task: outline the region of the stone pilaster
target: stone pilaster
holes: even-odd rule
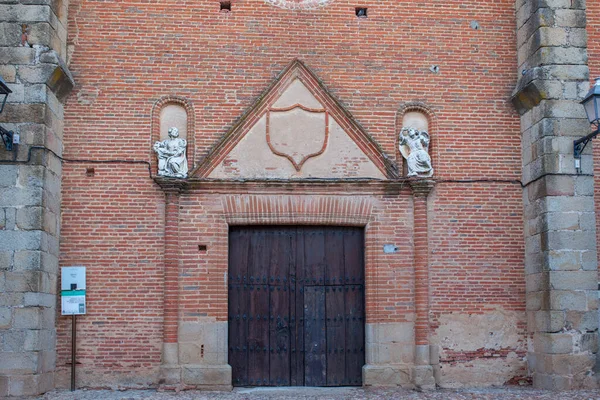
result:
[[[0,141],[0,397],[39,394],[54,388],[54,375],[56,355],[56,298],[59,253],[61,168],[61,161],[49,151],[62,155],[63,101],[74,85],[64,61],[66,50],[67,1],[14,1],[0,3],[0,73],[13,92],[0,118],[0,125],[20,135],[20,143],[9,153]],[[42,147],[31,152],[31,159],[27,162],[30,146]]]
[[[218,322],[210,318],[203,321],[185,321],[179,319],[180,291],[180,278],[181,246],[179,233],[180,207],[180,198],[187,188],[187,181],[160,177],[155,179],[165,193],[165,205],[164,296],[163,349],[159,383],[162,388],[169,389],[193,388],[205,390],[232,390],[232,369],[227,363],[227,322]],[[204,352],[204,343],[212,343]]]
[[[519,81],[512,100],[521,115],[523,182],[526,186],[523,191],[526,253],[525,258],[528,322],[530,337],[528,361],[535,387],[547,389],[566,389],[596,386],[592,370],[595,363],[598,335],[597,296],[597,261],[594,205],[591,150],[589,146],[582,158],[582,175],[576,175],[573,157],[573,140],[590,132],[584,110],[579,102],[589,89],[586,42],[585,0],[516,0]]]
[[[164,265],[164,298],[163,311],[164,315],[163,330],[163,351],[161,371],[161,383],[169,385],[181,383],[181,370],[179,365],[178,348],[178,320],[179,298],[179,212],[180,188],[176,186],[163,186],[165,193],[165,232],[164,236],[165,242]]]
[[[416,313],[415,330],[415,359],[414,382],[417,387],[424,389],[435,389],[435,382],[430,357],[429,335],[430,331],[429,316],[430,303],[429,282],[429,259],[427,203],[428,195],[434,186],[434,182],[429,180],[410,181],[413,192],[414,222],[413,226],[414,234],[415,308]]]

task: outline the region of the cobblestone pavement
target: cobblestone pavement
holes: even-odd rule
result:
[[[100,390],[54,391],[38,397],[27,397],[22,399],[33,400],[152,400],[248,400],[270,399],[293,400],[329,400],[352,399],[364,400],[377,399],[443,400],[470,400],[475,399],[498,400],[527,399],[568,400],[600,400],[600,390],[584,390],[564,392],[555,392],[516,387],[505,387],[501,388],[448,390],[442,390],[423,392],[391,388],[289,388],[281,389],[277,388],[265,389],[236,389],[231,392],[206,392],[198,391],[166,392],[159,392],[155,390],[132,390],[120,391]]]

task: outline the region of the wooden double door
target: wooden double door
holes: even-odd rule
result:
[[[362,229],[345,227],[231,227],[229,240],[228,315],[229,364],[232,366],[233,386],[351,386],[362,385],[362,369],[365,359],[364,328],[365,324],[364,305],[364,234]]]

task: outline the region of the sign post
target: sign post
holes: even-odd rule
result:
[[[76,315],[84,315],[86,312],[86,267],[61,267],[61,315],[72,315],[72,346],[71,369],[71,391],[75,391],[76,354]]]

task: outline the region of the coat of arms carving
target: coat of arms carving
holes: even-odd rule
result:
[[[329,115],[325,109],[316,109],[307,107],[299,104],[284,108],[270,108],[267,112],[266,117],[267,121],[266,132],[267,143],[274,154],[287,158],[295,168],[299,172],[306,161],[323,153],[327,147],[329,135]]]

